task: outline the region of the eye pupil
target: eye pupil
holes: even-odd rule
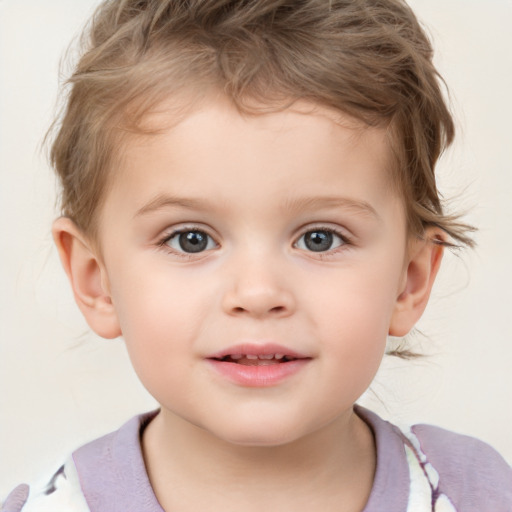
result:
[[[189,253],[196,253],[205,250],[208,244],[208,240],[207,235],[201,232],[197,231],[191,231],[189,232],[181,233],[179,236],[179,244],[182,250]]]
[[[318,252],[325,251],[330,249],[333,243],[333,234],[327,231],[313,231],[306,234],[304,238],[304,242],[307,248],[312,251]]]

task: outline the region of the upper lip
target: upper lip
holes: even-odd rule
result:
[[[242,343],[233,345],[212,354],[207,357],[209,359],[222,359],[229,356],[236,355],[246,355],[259,356],[274,355],[278,354],[288,358],[299,359],[303,359],[310,358],[310,356],[303,354],[282,345],[274,343]]]

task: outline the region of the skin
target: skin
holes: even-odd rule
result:
[[[80,307],[94,331],[108,338],[122,335],[139,378],[161,405],[161,412],[145,431],[142,444],[150,481],[164,510],[247,510],[362,510],[370,493],[375,467],[375,452],[371,430],[354,413],[353,404],[371,383],[383,356],[387,334],[405,335],[423,312],[442,256],[440,246],[408,237],[402,200],[391,188],[389,176],[390,157],[384,129],[360,127],[355,121],[314,105],[298,104],[284,112],[242,117],[225,99],[211,99],[175,126],[153,136],[135,138],[128,146],[100,216],[99,240],[94,244],[68,219],[57,219],[53,233]],[[309,358],[298,372],[270,387],[249,387],[234,383],[211,368],[208,356],[241,342],[263,343],[271,340]],[[179,233],[196,230],[208,238],[205,250],[189,254],[180,244]],[[313,252],[306,243],[314,232],[328,233],[335,232],[327,249]]]

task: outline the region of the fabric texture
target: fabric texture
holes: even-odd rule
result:
[[[512,512],[512,469],[497,452],[483,442],[428,425],[416,425],[410,428],[400,429],[366,409],[356,406],[356,413],[367,423],[374,433],[377,452],[377,464],[373,487],[364,512]],[[8,497],[1,508],[1,512],[164,512],[154,494],[145,469],[140,442],[143,430],[159,411],[154,411],[131,419],[117,431],[89,443],[75,451],[70,459],[57,471],[44,488],[31,490],[29,495],[27,485],[18,486]]]
[[[29,494],[29,487],[24,484],[17,487],[10,494],[1,508],[1,512],[90,512],[89,507],[83,495],[75,465],[71,457],[58,469],[45,485],[41,486],[33,486]]]

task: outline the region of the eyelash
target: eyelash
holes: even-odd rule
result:
[[[162,239],[158,241],[157,246],[171,253],[175,256],[188,260],[208,252],[212,248],[202,250],[195,253],[191,252],[181,251],[174,249],[168,245],[169,241],[182,234],[189,233],[201,233],[205,235],[218,247],[219,245],[209,233],[203,228],[195,226],[191,226],[177,229],[166,234]],[[353,245],[352,239],[339,230],[330,227],[323,226],[309,227],[307,230],[303,231],[293,244],[293,247],[296,248],[300,240],[309,233],[320,232],[333,234],[340,239],[342,243],[337,247],[323,251],[318,251],[303,249],[304,251],[315,255],[320,258],[326,258],[335,254],[342,250],[344,250]]]
[[[200,251],[195,253],[176,250],[169,246],[168,244],[173,238],[177,237],[182,234],[191,233],[201,233],[205,235],[214,242],[215,246],[218,246],[213,237],[203,228],[195,226],[185,227],[174,230],[169,233],[165,234],[161,240],[159,240],[157,244],[159,248],[161,248],[165,250],[173,255],[186,260],[190,260],[199,255],[204,254],[207,250]]]
[[[338,237],[341,241],[339,246],[323,251],[305,250],[310,254],[321,259],[326,259],[337,254],[341,251],[347,250],[353,243],[352,239],[340,230],[331,227],[319,225],[319,226],[310,227],[305,231],[303,231],[293,244],[295,248],[302,238],[309,233],[321,232],[322,233],[329,233]]]

